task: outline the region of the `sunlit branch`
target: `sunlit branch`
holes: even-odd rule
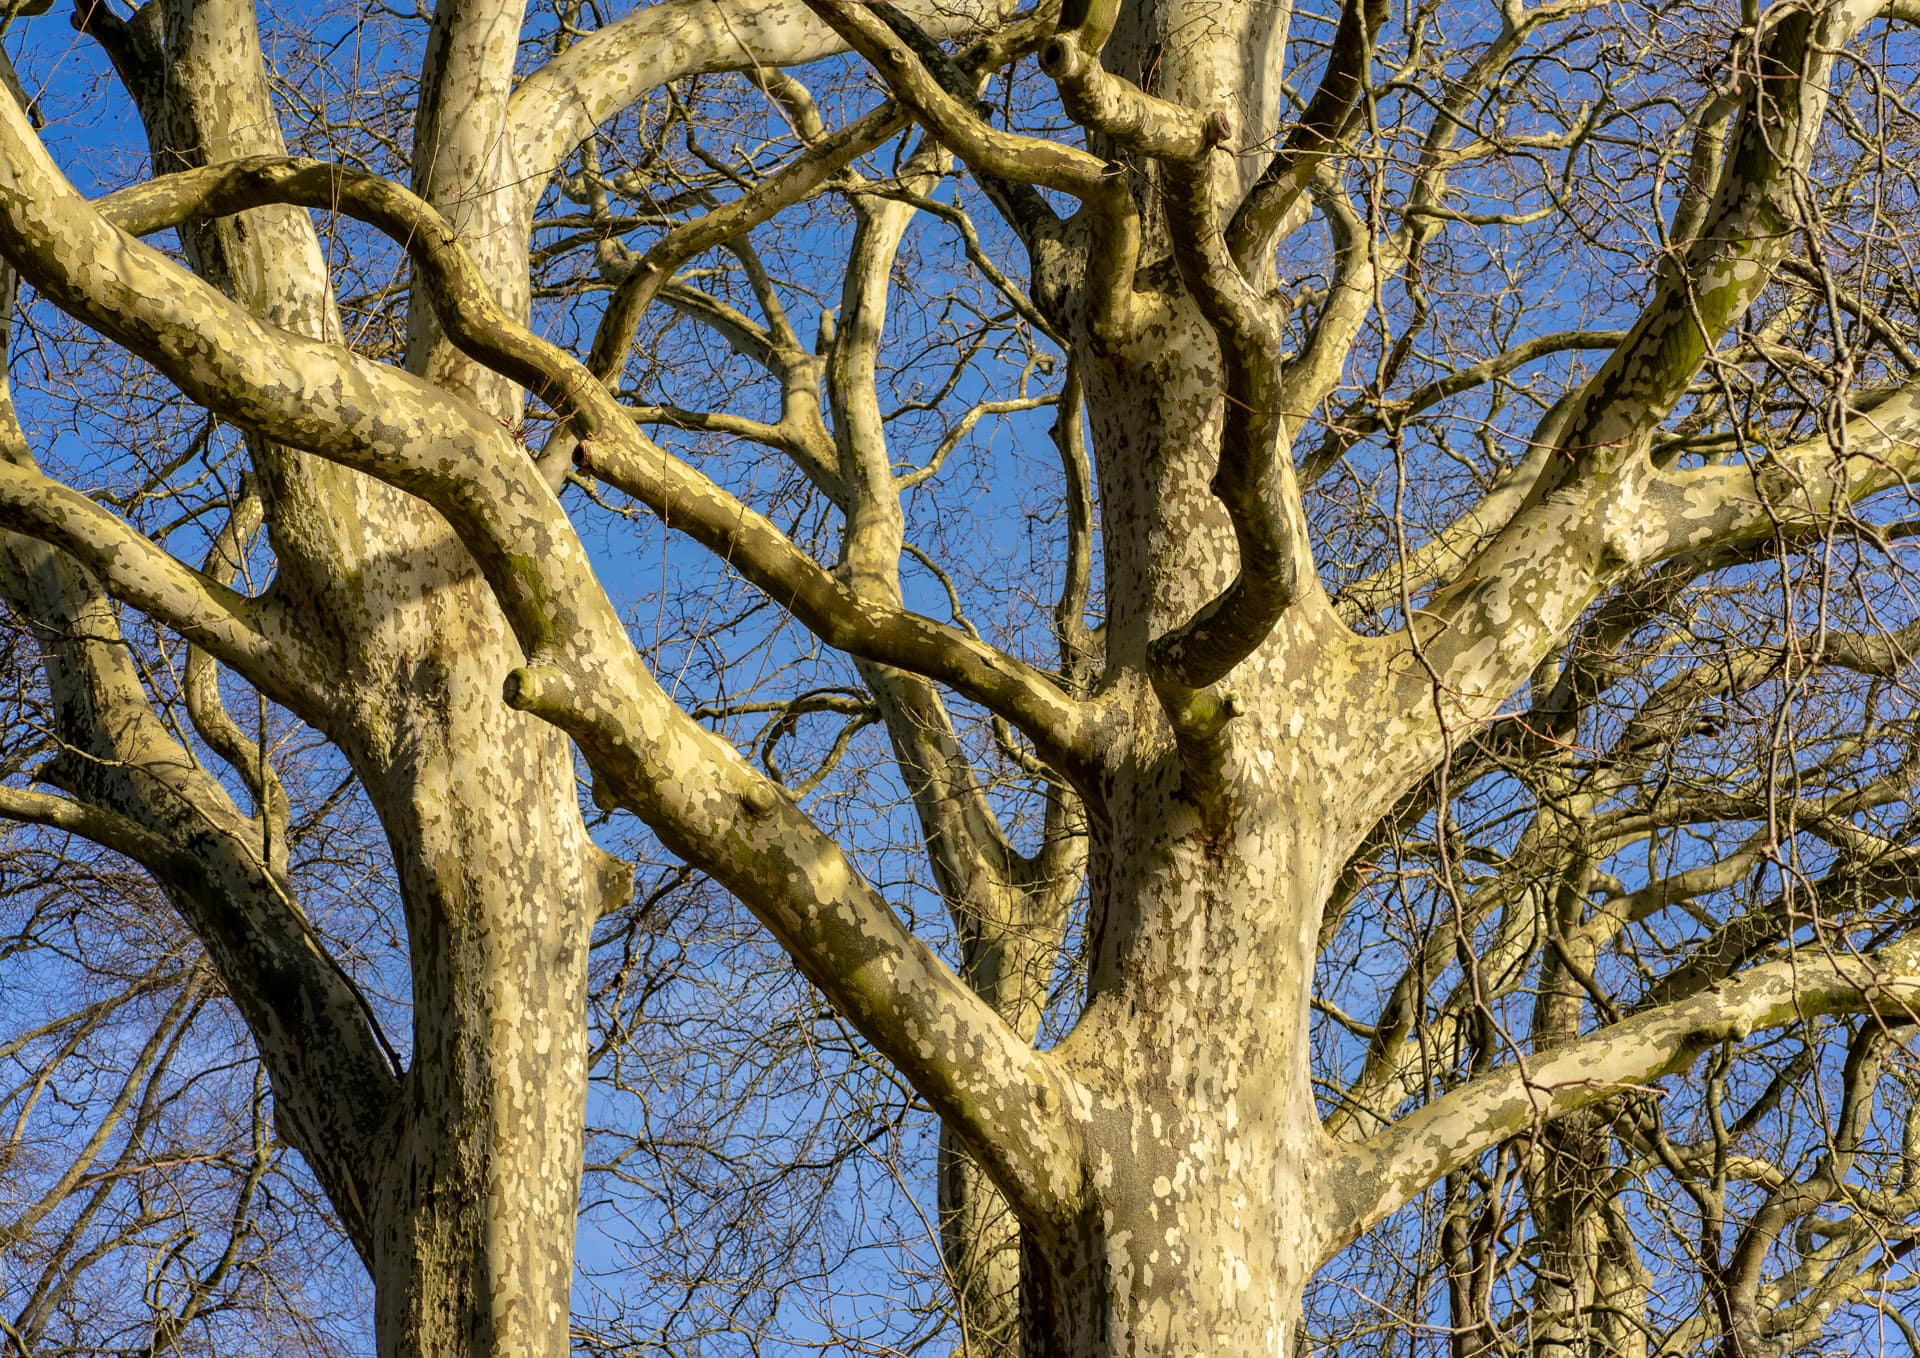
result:
[[[977,1144],[982,1161],[1030,1222],[1052,1221],[1084,1186],[1078,1141],[1065,1117],[1069,1082],[1049,1058],[1033,1050],[955,976],[779,788],[672,703],[640,661],[579,540],[529,457],[488,414],[408,374],[360,361],[342,349],[273,330],[156,252],[113,229],[59,176],[15,104],[0,100],[0,249],[50,300],[154,362],[184,391],[239,424],[382,478],[430,500],[474,555],[528,660],[503,685],[508,705],[559,726],[579,744],[606,799],[641,816],[669,846],[739,897],[846,1016]],[[355,204],[412,245],[454,334],[498,316],[441,223],[395,186],[309,167],[256,166],[237,180],[282,196],[295,183],[317,203],[345,203],[356,188],[370,195]],[[523,332],[507,331],[475,345],[567,398],[556,405],[590,415],[613,396],[579,365],[544,373],[545,350]],[[228,179],[219,171],[186,177],[148,197],[199,211]]]
[[[651,91],[693,74],[785,67],[815,61],[845,49],[844,41],[796,0],[732,0],[722,7],[711,0],[667,0],[635,11],[584,36],[528,76],[515,90],[510,104],[508,134],[514,160],[529,177],[522,190],[529,211],[555,167],[597,128]],[[1013,5],[905,1],[903,7],[937,37],[950,38],[988,31],[1012,16]]]
[[[399,186],[377,177],[316,162],[258,159],[169,177],[114,194],[105,207],[110,219],[147,232],[192,216],[224,214],[274,201],[333,208],[365,219],[408,247],[432,291],[451,340],[534,391],[574,424],[582,444],[575,463],[652,507],[670,527],[687,532],[781,602],[830,645],[947,683],[1011,720],[1066,770],[1081,766],[1090,736],[1090,715],[1033,668],[973,638],[900,609],[856,598],[765,518],[639,433],[612,393],[576,360],[504,314],[439,215]],[[544,631],[559,625],[536,608],[527,623]],[[493,503],[475,502],[486,518],[501,512]],[[456,482],[449,491],[466,498],[473,488]]]
[[[1920,945],[1908,940],[1874,953],[1855,955],[1814,950],[1752,970],[1713,989],[1646,1011],[1508,1068],[1477,1078],[1406,1116],[1365,1143],[1357,1152],[1356,1165],[1379,1176],[1381,1189],[1338,1236],[1343,1242],[1383,1219],[1447,1173],[1492,1146],[1545,1121],[1606,1100],[1687,1068],[1707,1046],[1817,1015],[1865,1011],[1908,1023],[1920,1009]]]
[[[1251,267],[1260,250],[1267,247],[1299,203],[1319,166],[1338,148],[1365,86],[1372,47],[1390,8],[1380,0],[1345,0],[1320,82],[1311,101],[1233,215],[1225,234],[1228,251],[1242,267]]]
[[[1131,151],[1151,158],[1192,162],[1232,137],[1232,124],[1226,112],[1196,110],[1147,94],[1125,78],[1107,72],[1071,31],[1061,33],[1043,47],[1040,54],[1041,67],[1054,81],[1068,115],[1083,127]]]
[[[950,91],[920,57],[870,6],[838,0],[808,0],[809,8],[878,70],[898,99],[950,150],[974,167],[993,177],[1055,189],[1089,201],[1105,197],[1110,170],[1100,159],[1080,149],[1043,139],[1003,131],[987,121],[981,111]]]
[[[0,456],[0,526],[59,547],[102,580],[115,595],[241,671],[262,691],[294,711],[313,714],[323,710],[331,661],[307,647],[271,600],[248,598],[183,563],[92,500],[39,473],[36,467]]]
[[[189,647],[182,690],[192,726],[241,779],[256,803],[270,866],[284,872],[290,805],[278,775],[265,755],[265,731],[258,742],[245,734],[227,711],[220,695],[215,657],[197,647]],[[203,569],[210,577],[231,579],[240,569],[247,550],[263,521],[264,507],[256,487],[248,480],[209,552]]]
[[[1239,570],[1233,582],[1179,627],[1153,642],[1152,661],[1160,678],[1188,691],[1204,688],[1224,677],[1260,644],[1314,576],[1307,529],[1290,458],[1291,434],[1301,415],[1286,404],[1278,328],[1272,307],[1257,295],[1227,251],[1212,204],[1221,173],[1216,154],[1198,167],[1168,166],[1167,207],[1182,276],[1218,337],[1226,381],[1224,422],[1219,463],[1211,485],[1231,520],[1239,554]]]
[[[993,126],[971,100],[964,99],[924,63],[920,54],[869,6],[837,0],[807,0],[808,6],[875,67],[894,94],[935,137],[968,164],[991,190],[993,182],[1055,189],[1080,199],[1091,224],[1085,285],[1092,302],[1094,334],[1115,341],[1134,325],[1133,276],[1139,253],[1140,221],[1123,173],[1087,152],[1048,140],[1006,132]],[[1015,221],[1030,238],[1037,228],[1033,220]],[[1031,219],[1037,208],[1013,211],[1016,219]]]

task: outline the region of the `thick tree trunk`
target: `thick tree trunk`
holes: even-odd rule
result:
[[[521,807],[504,817],[477,769],[474,783],[408,825],[421,839],[405,861],[417,869],[409,904],[437,924],[438,956],[415,956],[415,1054],[376,1213],[375,1279],[381,1355],[562,1354],[566,1351],[574,1226],[582,1148],[586,1066],[584,1012],[588,929],[600,893],[579,880],[577,848],[565,862],[549,846],[566,841],[549,827],[501,833],[510,820],[550,820],[552,808]],[[479,747],[492,757],[510,757],[498,743]]]
[[[1324,597],[1315,593],[1210,695],[1157,692],[1145,682],[1115,697],[1132,705],[1126,749],[1114,752],[1099,799],[1108,814],[1092,831],[1088,1004],[1080,1025],[1055,1052],[1090,1096],[1083,1123],[1089,1184],[1077,1220],[1027,1228],[1023,1254],[1024,1358],[1103,1355],[1290,1355],[1306,1282],[1321,1260],[1336,1187],[1318,1174],[1332,1159],[1311,1095],[1307,1009],[1320,917],[1348,839],[1368,817],[1342,778],[1350,736],[1340,700],[1351,653],[1336,641]],[[1213,334],[1184,297],[1168,293],[1137,339],[1088,363],[1087,385],[1106,536],[1107,657],[1118,672],[1150,673],[1148,648],[1226,587],[1239,567],[1232,528],[1210,485],[1218,464],[1222,383]],[[1229,711],[1223,721],[1184,721],[1189,698]]]
[[[1248,1252],[1248,1222],[1263,1215],[1247,1196],[1228,1191],[1204,1207],[1191,1199],[1177,1212],[1178,1228],[1166,1227],[1170,1212],[1150,1210],[1129,1214],[1106,1212],[1068,1245],[1042,1252],[1029,1243],[1023,1267],[1024,1353],[1029,1358],[1116,1358],[1120,1355],[1290,1356],[1305,1282],[1296,1261],[1279,1257],[1289,1251],[1277,1243]],[[1180,1235],[1180,1243],[1151,1251],[1144,1248],[1157,1232]],[[1162,1259],[1158,1269],[1140,1257],[1144,1254]]]
[[[1162,824],[1185,825],[1190,833],[1121,858],[1110,851],[1095,892],[1106,917],[1101,957],[1125,956],[1124,975],[1093,1002],[1101,1021],[1099,1040],[1060,1049],[1092,1096],[1086,1124],[1089,1180],[1085,1211],[1058,1233],[1028,1235],[1023,1276],[1027,1358],[1045,1355],[1289,1354],[1304,1289],[1321,1253],[1326,1185],[1315,1180],[1328,1152],[1307,1085],[1301,992],[1276,977],[1307,962],[1297,921],[1313,914],[1319,871],[1297,872],[1291,824],[1213,835],[1199,815],[1168,803]],[[1134,883],[1123,904],[1112,892],[1116,877]]]
[[[422,657],[402,672],[379,706],[387,721],[382,749],[358,752],[401,873],[414,973],[414,1051],[375,1208],[376,1321],[382,1358],[459,1358],[487,1354],[563,1355],[567,1350],[572,1254],[584,1128],[586,970],[590,930],[611,885],[592,877],[596,854],[580,827],[569,752],[549,730],[499,704],[496,666],[508,663],[514,646],[476,582],[452,582],[420,611],[441,639],[414,636],[409,651]]]
[[[319,1164],[325,1184],[373,1182],[372,1202],[336,1202],[342,1218],[366,1223],[381,1358],[559,1357],[567,1352],[572,1253],[584,1133],[586,960],[593,920],[626,886],[623,873],[589,839],[579,814],[572,750],[563,734],[501,703],[502,680],[525,659],[473,561],[438,514],[387,486],[286,448],[254,440],[279,571],[275,586],[333,645],[341,671],[327,680],[341,697],[328,729],[370,794],[391,846],[411,952],[413,1039],[410,1066],[378,1137],[379,1163],[351,1176]],[[284,150],[268,96],[251,0],[170,0],[118,39],[113,54],[140,100],[158,166],[168,169]],[[276,207],[186,233],[194,266],[260,315],[321,339],[339,335],[324,258],[305,212]],[[448,8],[434,41],[443,98],[469,100],[481,113],[428,118],[421,134],[431,164],[425,189],[472,208],[466,187],[489,173],[461,139],[489,140],[481,115],[497,116],[505,75],[466,80],[461,71],[510,67],[519,10],[505,3]],[[469,372],[435,337],[417,306],[415,361],[515,418],[519,393],[501,379]],[[480,232],[510,307],[525,309],[524,259],[497,260],[503,237]],[[313,1143],[302,1150],[321,1160],[339,1148]]]

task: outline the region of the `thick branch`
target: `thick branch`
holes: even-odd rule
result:
[[[1815,148],[1829,95],[1829,78],[1838,48],[1879,9],[1877,0],[1853,0],[1824,11],[1786,7],[1762,40],[1729,160],[1697,235],[1660,269],[1653,296],[1629,333],[1588,385],[1560,443],[1566,456],[1535,487],[1536,500],[1572,479],[1607,475],[1644,450],[1645,440],[1677,402],[1727,329],[1743,315],[1769,280],[1799,226],[1795,200]]]
[[[843,40],[796,0],[671,0],[639,9],[577,41],[525,79],[511,98],[507,136],[513,161],[525,177],[520,188],[529,209],[565,156],[601,125],[652,90],[693,74],[790,66],[816,61],[846,49]],[[901,8],[937,38],[950,38],[991,29],[1013,14],[1014,4],[947,0],[903,0]]]
[[[1199,167],[1168,166],[1167,210],[1181,275],[1219,339],[1226,389],[1221,453],[1211,487],[1227,510],[1238,549],[1239,571],[1230,585],[1177,628],[1153,642],[1152,657],[1159,679],[1193,691],[1215,683],[1253,652],[1313,578],[1308,532],[1291,461],[1291,432],[1299,413],[1287,409],[1279,350],[1281,337],[1270,306],[1258,296],[1227,252],[1213,205],[1222,174],[1217,153]]]
[[[998,129],[944,85],[902,38],[866,7],[833,0],[809,0],[809,7],[878,70],[899,99],[940,141],[970,165],[992,176],[1054,189],[1084,199],[1098,199],[1104,195],[1109,168],[1098,158],[1074,147]]]
[[[1808,953],[1757,969],[1704,993],[1648,1011],[1519,1064],[1479,1077],[1400,1120],[1365,1143],[1353,1162],[1360,1177],[1377,1183],[1337,1237],[1344,1244],[1403,1206],[1437,1180],[1488,1149],[1544,1121],[1588,1107],[1687,1068],[1705,1047],[1823,1014],[1866,1011],[1909,1022],[1920,1007],[1920,941],[1908,940],[1873,954]]]
[[[1072,32],[1062,32],[1041,50],[1041,67],[1054,81],[1068,115],[1081,126],[1129,150],[1152,158],[1192,162],[1229,139],[1233,129],[1224,111],[1207,113],[1145,93],[1127,79],[1107,72]]]
[[[1920,387],[1908,387],[1851,418],[1829,435],[1808,439],[1752,463],[1677,469],[1660,474],[1649,486],[1641,517],[1647,552],[1655,558],[1730,548],[1783,533],[1795,534],[1821,530],[1852,505],[1882,491],[1905,485],[1920,459]]]
[[[1798,226],[1794,195],[1816,144],[1839,45],[1873,15],[1874,5],[1855,0],[1815,13],[1787,6],[1762,36],[1758,78],[1753,82],[1731,158],[1699,234],[1657,277],[1653,298],[1629,334],[1580,394],[1554,442],[1557,449],[1512,520],[1411,618],[1406,655],[1386,706],[1430,729],[1421,749],[1402,743],[1401,769],[1416,770],[1465,727],[1484,719],[1564,633],[1584,607],[1625,570],[1675,552],[1659,540],[1661,520],[1672,514],[1646,446],[1728,327],[1751,305]],[[1695,545],[1709,541],[1712,530],[1696,523]]]
[[[668,698],[641,663],[580,542],[530,458],[488,414],[418,379],[267,327],[156,252],[113,230],[62,180],[12,101],[0,101],[0,249],[49,299],[154,362],[188,393],[226,417],[419,494],[445,516],[479,564],[530,662],[505,684],[508,703],[561,727],[579,743],[607,796],[645,819],[666,844],[743,900],[842,1012],[963,1132],[1030,1224],[1054,1220],[1078,1199],[1083,1175],[1066,1079],[1049,1057],[1033,1051],[906,928],[830,840],[727,743],[700,728]],[[418,258],[449,263],[437,291],[490,317],[488,297],[464,295],[454,246],[429,218]],[[576,418],[610,395],[576,364],[556,384]],[[499,339],[502,357],[548,386],[538,345],[512,332]],[[383,204],[406,204],[405,191],[379,184]],[[318,198],[333,180],[325,172],[305,182]],[[463,328],[476,318],[453,307],[442,315]]]
[[[190,216],[243,210],[267,202],[292,202],[341,211],[375,225],[408,247],[455,343],[493,368],[527,385],[572,422],[582,441],[577,464],[652,507],[669,526],[687,532],[764,590],[831,646],[944,682],[1014,723],[1066,771],[1085,768],[1092,748],[1092,716],[1035,669],[963,633],[906,611],[855,597],[766,518],[642,435],[607,388],[578,361],[517,323],[497,305],[439,214],[400,187],[371,175],[308,161],[252,160],[152,181],[114,195],[102,206],[110,218],[137,231],[156,230]],[[468,501],[485,520],[499,519],[506,507],[475,498],[475,488],[453,476],[442,491]],[[357,364],[352,372],[377,387],[402,384],[400,376]],[[385,398],[407,409],[444,396],[426,388]],[[532,592],[524,594],[530,621],[543,615]],[[418,469],[390,467],[387,475],[418,476]],[[558,580],[538,588],[565,592]],[[111,316],[100,327],[114,331]]]

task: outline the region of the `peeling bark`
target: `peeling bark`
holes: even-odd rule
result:
[[[1739,36],[1745,69],[1700,153],[1673,247],[1631,327],[1540,336],[1389,399],[1422,322],[1389,336],[1387,291],[1413,296],[1473,108],[1549,13],[1519,9],[1441,92],[1392,230],[1331,168],[1368,116],[1384,10],[1346,5],[1305,114],[1283,112],[1290,7],[1176,0],[1067,5],[954,60],[936,40],[993,29],[1004,6],[650,5],[573,44],[515,86],[524,5],[460,0],[433,13],[407,187],[284,153],[250,5],[161,0],[129,21],[89,18],[141,108],[160,179],[89,204],[62,177],[18,105],[0,108],[0,253],[54,305],[138,355],[247,438],[275,579],[251,598],[229,584],[253,523],[236,521],[196,572],[92,500],[41,475],[16,427],[0,464],[0,590],[37,627],[66,754],[47,778],[67,800],[8,787],[0,813],[86,833],[144,863],[200,936],[271,1070],[277,1108],[371,1271],[382,1357],[566,1353],[587,1084],[587,954],[593,923],[629,886],[583,824],[575,773],[739,901],[939,1118],[940,1244],[970,1352],[1040,1358],[1296,1353],[1309,1281],[1341,1248],[1440,1186],[1440,1250],[1458,1358],[1497,1350],[1489,1152],[1525,1189],[1536,1254],[1528,1340],[1543,1358],[1644,1358],[1646,1283],[1613,1182],[1631,1101],[1711,1048],[1831,1013],[1903,1018],[1920,1002],[1920,944],[1897,930],[1808,945],[1790,892],[1724,921],[1626,1007],[1596,993],[1591,972],[1633,919],[1732,885],[1777,854],[1783,814],[1849,856],[1807,890],[1910,893],[1915,859],[1854,822],[1866,794],[1782,813],[1774,784],[1713,813],[1769,832],[1645,886],[1604,882],[1586,823],[1665,807],[1614,805],[1709,701],[1751,692],[1789,663],[1787,643],[1721,651],[1712,674],[1672,661],[1581,783],[1572,747],[1620,652],[1719,554],[1820,540],[1842,511],[1920,469],[1916,389],[1830,403],[1839,430],[1734,462],[1655,451],[1782,263],[1844,51],[1879,11],[1862,3],[1780,8]],[[1010,311],[1070,351],[1060,390],[980,409],[1058,408],[1069,557],[1045,664],[907,607],[908,501],[971,425],[914,468],[881,399],[891,289],[916,218],[965,214],[936,196],[956,164],[974,175],[1028,250],[1032,285]],[[531,395],[555,418],[554,448],[720,558],[854,670],[865,690],[840,710],[883,725],[955,943],[950,967],[783,783],[691,717],[649,669],[543,464],[513,436]],[[814,133],[773,192],[743,194],[643,256],[604,241],[616,298],[584,362],[532,324],[533,204],[572,146],[657,83],[692,73],[800,64],[850,50],[873,65],[893,102],[832,135],[799,87],[780,87]],[[194,645],[186,701],[204,740],[236,767],[263,756],[219,709],[218,663],[322,732],[346,759],[384,827],[407,934],[414,1025],[408,1069],[394,1070],[361,996],[314,940],[271,847],[289,815],[263,771],[247,817],[163,726],[120,648],[115,603],[135,606]],[[1606,355],[1532,426],[1533,447],[1427,543],[1329,598],[1310,488],[1376,434],[1398,443],[1406,420],[1538,360],[1589,347]],[[778,416],[684,418],[782,451],[838,518],[835,562],[644,432],[618,382],[650,302],[668,298],[775,378]],[[1322,1108],[1312,1050],[1317,963],[1382,839],[1428,822],[1456,918],[1415,941],[1336,1107]],[[1748,1358],[1807,1320],[1764,1300],[1760,1268],[1780,1230],[1838,1196],[1876,1074],[1861,1036],[1841,1136],[1814,1176],[1780,1185],[1717,1272],[1723,1347]],[[345,346],[311,209],[338,210],[397,242],[414,270],[405,367],[374,363]],[[839,304],[811,348],[797,337],[747,231],[829,187],[855,205]],[[1536,807],[1492,888],[1462,892],[1449,859],[1449,775],[1503,769]],[[978,84],[1015,52],[1037,52],[1079,144],[1001,127]],[[972,703],[1044,803],[1035,851],[1020,853],[961,731]],[[1063,940],[1086,894],[1085,990],[1066,1038],[1038,1050]],[[1913,631],[1824,637],[1815,662],[1880,680],[1899,674]],[[1276,286],[1275,252],[1313,207],[1332,241],[1311,300]],[[706,248],[728,251],[765,324],[671,276]],[[855,167],[910,116],[918,139],[882,185]],[[1495,1042],[1488,1002],[1536,994],[1526,1042]],[[1377,339],[1377,380],[1336,428],[1327,406]],[[178,226],[192,273],[136,236]],[[1088,626],[1096,496],[1104,622]]]

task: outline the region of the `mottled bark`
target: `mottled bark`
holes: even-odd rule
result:
[[[1345,633],[1326,613],[1324,596],[1309,595],[1232,675],[1232,697],[1199,702],[1139,680],[1108,699],[1128,712],[1125,740],[1110,750],[1096,795],[1107,816],[1092,844],[1088,998],[1083,1018],[1057,1054],[1085,1090],[1088,1190],[1081,1212],[1052,1240],[1029,1240],[1025,1259],[1031,1353],[1289,1352],[1302,1290],[1319,1253],[1324,1185],[1309,1179],[1330,1160],[1306,1078],[1307,997],[1322,905],[1342,852],[1333,771],[1318,763],[1327,695],[1351,682]],[[1151,640],[1180,625],[1232,582],[1236,559],[1229,516],[1209,485],[1224,412],[1215,345],[1191,304],[1170,297],[1126,347],[1088,367],[1090,422],[1107,534],[1108,662],[1145,671]]]
[[[325,638],[333,665],[319,722],[352,762],[388,834],[412,949],[414,1022],[410,1069],[361,1132],[376,1139],[332,1152],[365,1181],[334,1199],[370,1261],[383,1354],[564,1353],[585,1091],[585,962],[590,925],[624,885],[580,825],[571,754],[559,733],[498,703],[500,681],[522,656],[470,557],[431,510],[384,485],[255,434],[250,449],[263,474],[278,568],[274,591]],[[150,8],[110,45],[146,119],[157,167],[164,171],[284,150],[267,91],[253,9],[245,0],[180,1]],[[444,7],[429,54],[432,93],[417,150],[425,192],[481,218],[486,194],[519,187],[493,159],[521,17],[516,5]],[[189,254],[200,272],[261,317],[320,340],[338,338],[323,252],[302,209],[268,207],[188,233]],[[419,366],[512,417],[519,390],[498,378],[463,377],[420,306]],[[481,260],[509,307],[525,310],[525,243],[481,230],[492,252]]]
[[[1593,876],[1576,824],[1605,797],[1560,786],[1512,859],[1546,877],[1462,905],[1462,939],[1427,940],[1377,1028],[1349,1103],[1321,1122],[1309,1053],[1310,1010],[1327,909],[1370,831],[1532,681],[1543,705],[1560,692],[1542,666],[1607,589],[1671,557],[1760,540],[1895,483],[1918,463],[1916,393],[1902,390],[1848,426],[1864,459],[1833,458],[1824,439],[1783,449],[1759,475],[1728,464],[1674,470],[1648,448],[1787,248],[1789,199],[1808,170],[1837,54],[1872,13],[1863,3],[1791,12],[1760,34],[1724,172],[1701,176],[1699,209],[1632,328],[1567,336],[1479,366],[1485,378],[1572,346],[1608,349],[1599,373],[1540,419],[1527,457],[1396,575],[1361,582],[1400,614],[1375,637],[1352,631],[1321,585],[1293,440],[1338,385],[1383,290],[1419,256],[1425,227],[1383,233],[1326,183],[1327,282],[1296,350],[1268,255],[1359,106],[1378,7],[1347,6],[1306,119],[1280,139],[1288,7],[1179,0],[1073,5],[1041,58],[1086,147],[1007,131],[923,30],[962,32],[996,9],[650,6],[584,40],[512,91],[522,6],[502,0],[442,4],[428,46],[410,192],[368,174],[284,159],[246,6],[175,3],[103,33],[142,104],[165,180],[90,206],[63,181],[16,106],[0,111],[0,249],[53,303],[152,362],[192,398],[247,429],[279,573],[259,600],[193,571],[14,452],[0,466],[11,590],[42,623],[69,741],[117,767],[67,782],[166,881],[189,858],[220,888],[170,881],[256,1033],[290,1124],[371,1267],[383,1356],[564,1353],[584,1107],[586,941],[624,883],[581,825],[574,758],[591,766],[597,800],[640,816],[668,848],[734,894],[941,1119],[942,1247],[976,1348],[1028,1358],[1293,1352],[1306,1283],[1334,1252],[1444,1179],[1456,1207],[1488,1149],[1533,1137],[1525,1175],[1540,1249],[1532,1338],[1543,1355],[1638,1354],[1633,1254],[1607,1184],[1620,1091],[1685,1068],[1708,1046],[1827,1012],[1903,1013],[1920,995],[1915,944],[1754,960],[1792,918],[1760,911],[1632,1012],[1589,1028],[1584,975],[1616,926],[1586,910]],[[747,342],[780,385],[779,425],[759,425],[840,513],[839,561],[823,565],[773,521],[649,438],[608,388],[657,280],[643,276],[585,365],[530,329],[527,235],[533,198],[569,146],[655,81],[690,72],[815,59],[846,44],[875,64],[924,136],[886,196],[858,201],[843,292],[817,353],[794,335],[743,237],[755,205],[698,240],[731,248],[768,316]],[[1075,554],[1059,609],[1057,673],[905,607],[906,512],[876,375],[899,242],[951,155],[971,167],[1030,250],[1038,321],[1073,351],[1061,422],[1088,421],[1091,469],[1063,436]],[[644,664],[543,469],[511,435],[529,391],[551,407],[580,464],[706,546],[857,668],[888,735],[958,947],[950,969],[782,787],[678,708]],[[327,734],[347,757],[385,828],[407,926],[415,1021],[409,1069],[384,1069],[348,986],[303,951],[297,906],[273,896],[273,864],[243,861],[257,828],[225,802],[211,839],[163,815],[141,778],[191,800],[136,685],[68,633],[108,627],[109,596],[140,607]],[[415,269],[405,370],[365,361],[340,344],[318,243],[297,205],[343,211],[400,242]],[[1498,1060],[1463,1004],[1435,1026],[1472,1056],[1456,1085],[1429,1095],[1412,1037],[1426,985],[1495,911],[1502,923],[1475,967],[1541,991],[1527,1060]],[[1016,853],[956,731],[941,685],[986,710],[1050,805],[1038,853]],[[1456,1213],[1443,1231],[1463,1356],[1494,1345],[1486,1223]],[[1083,876],[1090,903],[1083,1010],[1059,1046],[1035,1051],[1056,952]],[[1785,1205],[1722,1268],[1728,1352],[1759,1353],[1758,1261]],[[1432,212],[1479,78],[1460,77],[1419,152],[1411,196]],[[1090,477],[1098,492],[1106,614],[1096,675],[1086,620]],[[186,241],[201,283],[125,233],[195,222]],[[1516,11],[1481,63],[1491,81],[1537,19]],[[1326,437],[1315,476],[1389,419]],[[1564,736],[1556,712],[1516,741]],[[1528,974],[1537,928],[1557,949]]]

